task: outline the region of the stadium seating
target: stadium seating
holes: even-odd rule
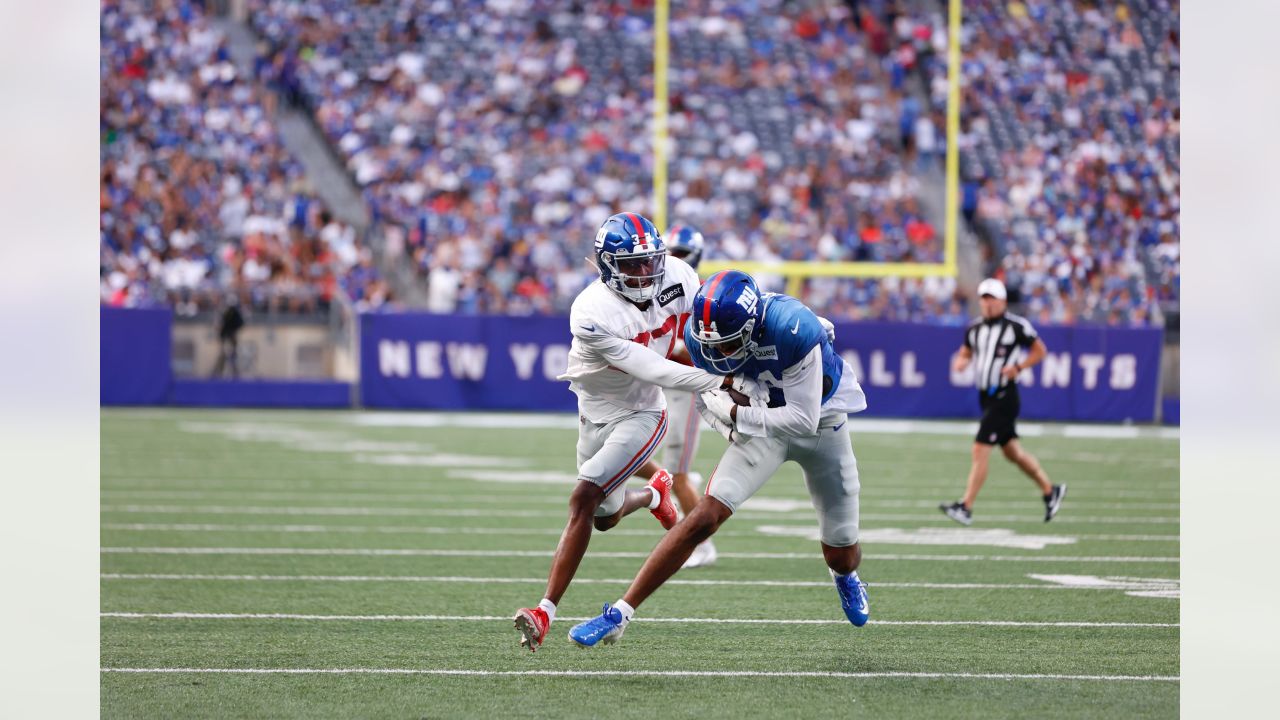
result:
[[[320,313],[340,291],[375,304],[384,293],[368,250],[359,243],[351,229],[332,219],[308,188],[302,167],[284,148],[271,123],[267,107],[273,99],[233,65],[223,38],[194,3],[158,4],[128,1],[101,4],[101,105],[100,262],[102,304],[131,307],[170,305],[183,315],[214,309],[232,295],[254,310],[290,313]]]
[[[229,287],[249,293],[255,303],[300,307],[322,304],[336,286],[374,304],[388,292],[364,249],[340,226],[321,230],[321,210],[262,113],[275,94],[306,105],[360,187],[390,257],[406,257],[418,271],[426,308],[439,312],[562,313],[594,273],[580,260],[595,227],[618,207],[647,207],[651,166],[651,8],[649,4],[536,0],[349,2],[338,0],[252,0],[250,23],[271,49],[257,61],[257,80],[235,76],[214,34],[194,10],[175,11],[149,31],[127,4],[104,4],[103,302],[204,303]],[[938,172],[945,147],[945,2],[676,2],[671,18],[671,218],[699,226],[712,241],[709,257],[736,260],[940,261],[943,235],[921,208],[922,179]],[[965,3],[965,67],[961,146],[965,218],[989,246],[988,270],[1007,281],[1016,302],[1038,322],[1155,325],[1179,300],[1177,14],[1165,0],[1147,0],[1105,10],[1054,2]],[[813,279],[803,284],[803,298],[834,317],[960,324],[972,311],[951,280]],[[202,215],[175,233],[178,213],[137,229],[114,208],[137,200],[136,169],[162,169],[170,195],[203,195]],[[192,97],[156,101],[131,74],[143,30],[194,52],[144,52],[149,78],[166,93],[165,76],[184,78]],[[218,132],[196,132],[182,114],[218,117],[230,110],[239,119]],[[271,241],[224,222],[223,213],[266,221]],[[124,120],[143,101],[158,132],[141,132]]]
[[[253,23],[287,57],[301,57],[293,83],[362,186],[393,247],[404,245],[429,283],[429,308],[515,313],[564,311],[592,274],[579,260],[596,226],[617,208],[647,206],[651,149],[651,10],[642,4],[625,12],[608,3],[584,3],[574,13],[553,2],[359,4],[312,0],[257,3]],[[915,102],[903,94],[901,69],[883,57],[841,3],[825,3],[814,12],[774,2],[711,4],[677,3],[671,19],[671,108],[673,217],[697,225],[715,241],[711,255],[733,259],[940,261],[942,241],[917,204],[919,184],[904,161],[900,128]],[[849,284],[846,301],[866,292],[885,296],[882,306],[913,305],[917,312],[950,306],[953,283],[896,283],[892,293],[871,281]],[[834,80],[828,90],[814,90],[814,76]]]
[[[1031,316],[1042,321],[1144,325],[1159,322],[1162,310],[1176,311],[1179,292],[1179,64],[1177,7],[1166,0],[1147,0],[1122,5],[978,0],[964,3],[965,37],[962,174],[977,203],[968,213],[979,232],[993,243],[995,268]],[[946,62],[940,51],[923,62],[936,107],[945,107]],[[919,20],[937,30],[943,26],[941,3],[937,11]]]

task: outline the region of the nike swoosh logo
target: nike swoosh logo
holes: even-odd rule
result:
[[[584,325],[580,326],[581,328],[586,330],[590,332],[595,332],[596,330],[594,324],[590,324],[592,325]]]
[[[799,320],[797,320],[797,322],[795,326],[791,331],[792,334],[797,334],[799,324]]]

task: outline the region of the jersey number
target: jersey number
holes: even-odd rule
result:
[[[677,338],[681,336],[686,322],[689,317],[689,313],[683,313],[678,316],[674,315],[669,317],[660,328],[650,331],[642,332],[632,340],[649,348],[651,340],[655,340],[670,334],[670,340],[664,356],[669,360],[674,351]]]

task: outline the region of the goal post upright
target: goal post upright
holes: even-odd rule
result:
[[[943,259],[940,263],[788,261],[778,262],[738,261],[723,259],[705,259],[699,268],[707,273],[733,268],[751,273],[778,275],[786,277],[788,293],[799,297],[805,279],[820,277],[855,278],[874,278],[897,277],[915,279],[933,277],[955,277],[957,273],[957,242],[959,207],[959,140],[962,0],[949,0],[948,7],[946,142],[944,194]],[[654,0],[654,37],[653,196],[653,220],[660,231],[666,231],[668,221],[668,156],[669,0]]]
[[[653,148],[653,221],[660,232],[666,232],[668,201],[667,179],[668,161],[667,153],[668,143],[668,116],[669,112],[668,91],[669,44],[668,28],[669,0],[654,0],[654,85]]]

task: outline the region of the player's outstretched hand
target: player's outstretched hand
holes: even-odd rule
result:
[[[727,391],[719,390],[714,390],[702,393],[701,398],[703,403],[711,415],[718,420],[730,426],[734,425],[731,413],[734,402]]]

